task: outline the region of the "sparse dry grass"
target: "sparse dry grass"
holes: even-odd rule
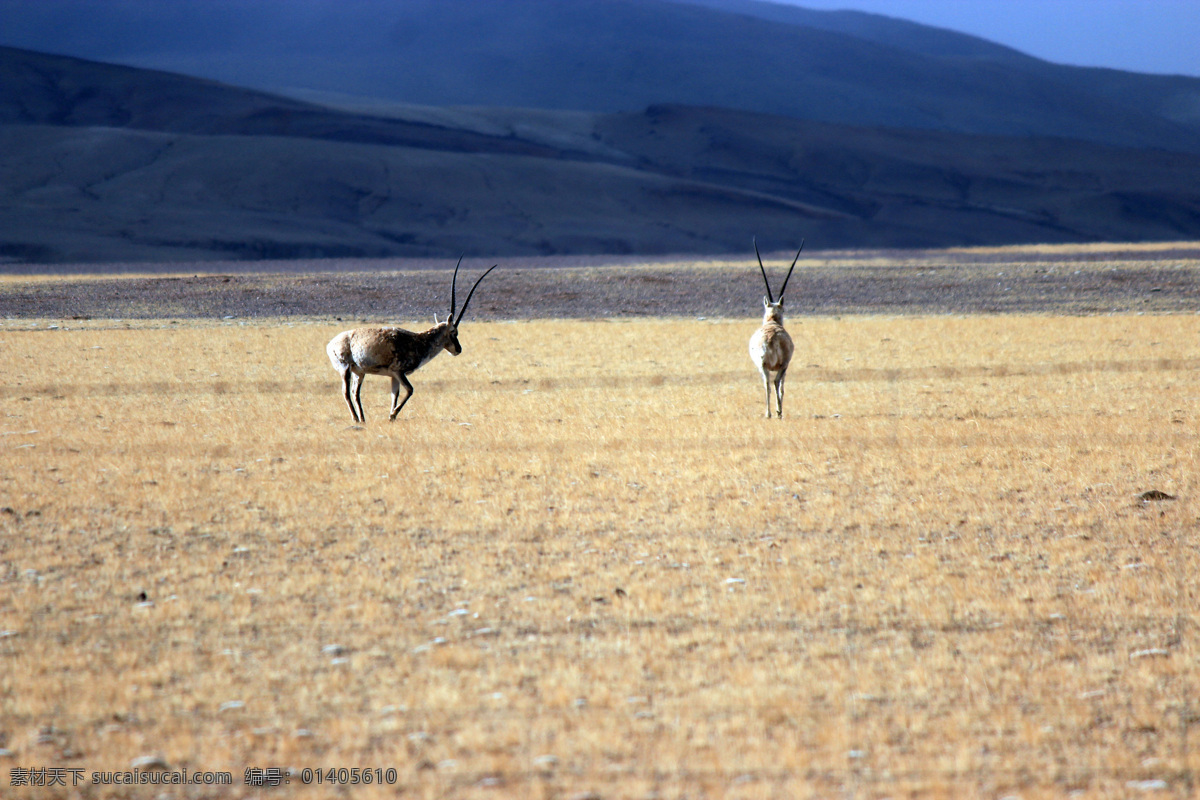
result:
[[[461,358],[441,356],[415,376],[416,393],[395,425],[386,423],[387,380],[369,379],[363,394],[368,424],[354,428],[322,349],[333,326],[211,324],[109,330],[94,322],[0,328],[0,716],[0,785],[18,797],[74,796],[71,790],[11,790],[12,767],[63,766],[122,771],[137,757],[159,753],[175,769],[232,771],[234,791],[195,786],[166,790],[169,797],[328,797],[330,787],[259,790],[241,784],[246,767],[395,767],[398,785],[357,787],[353,797],[570,797],[589,790],[603,797],[1126,797],[1142,781],[1165,781],[1165,796],[1190,796],[1197,767],[1197,415],[1200,321],[1197,317],[822,318],[790,324],[798,345],[782,421],[762,420],[763,389],[743,349],[755,321],[683,321],[468,323]],[[87,787],[83,797],[131,797],[128,787]],[[1143,505],[1136,494],[1155,488],[1179,499]]]
[[[944,249],[948,253],[1011,253],[1018,257],[1022,254],[1029,253],[1074,255],[1092,253],[1096,254],[1117,251],[1150,254],[1176,250],[1194,249],[1197,243],[1193,241],[1147,241],[1139,242],[1047,243],[949,248]]]

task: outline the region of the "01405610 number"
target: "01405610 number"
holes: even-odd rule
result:
[[[340,785],[385,784],[394,785],[397,781],[397,772],[395,768],[333,768],[319,769],[303,768],[299,774],[301,783],[305,785],[322,784]]]

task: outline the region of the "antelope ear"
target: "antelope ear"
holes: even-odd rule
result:
[[[438,319],[438,314],[437,316],[436,311],[433,315],[434,321],[436,326],[441,324]]]
[[[770,303],[769,298],[765,296],[762,298],[762,302],[764,307],[765,308],[769,307]]]

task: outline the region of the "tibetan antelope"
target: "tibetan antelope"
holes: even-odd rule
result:
[[[786,287],[803,246],[803,241],[783,283],[777,301],[774,297],[755,241],[754,246],[768,295],[763,298],[764,313],[762,325],[751,337],[749,343],[750,357],[761,373],[766,393],[766,418],[771,418],[771,384],[773,375],[778,412],[778,417],[782,417],[785,375],[794,350],[793,341],[783,325],[783,300]]]
[[[415,390],[406,376],[430,361],[444,349],[456,357],[462,350],[458,337],[458,328],[476,288],[497,265],[493,265],[474,283],[456,319],[456,277],[462,261],[461,256],[453,275],[449,318],[440,322],[434,314],[435,326],[423,332],[416,333],[395,327],[365,327],[342,332],[328,343],[326,350],[334,369],[342,376],[344,396],[356,424],[365,422],[360,396],[362,382],[368,374],[387,375],[392,381],[390,421],[394,420]],[[408,393],[401,402],[399,394],[401,384]]]

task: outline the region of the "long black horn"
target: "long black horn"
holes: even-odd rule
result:
[[[498,265],[495,264],[482,274],[473,286],[470,291],[459,314],[458,319],[453,322],[453,326],[457,327],[463,317],[475,290],[482,281],[491,271],[495,269]]]
[[[766,287],[769,301],[774,303],[774,299],[765,270],[762,263],[761,256],[758,250],[755,236],[754,241],[754,247],[760,268]]]
[[[803,248],[805,240],[803,238],[792,265],[786,277],[780,292],[780,301],[782,302],[786,289],[787,283],[798,260],[799,255]]]
[[[453,323],[456,309],[456,282],[457,274],[465,253],[460,257],[456,266],[452,280],[452,287],[451,306],[449,316],[449,320]]]

